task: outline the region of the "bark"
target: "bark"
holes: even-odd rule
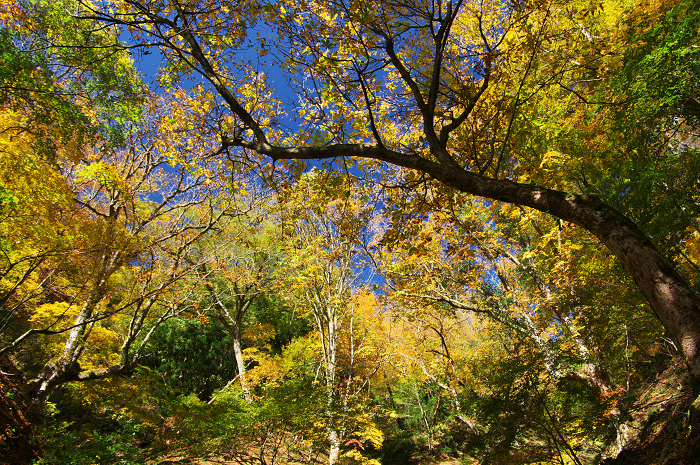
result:
[[[233,342],[233,347],[239,375],[238,375],[244,398],[248,404],[253,404],[253,398],[249,388],[247,385],[246,376],[246,370],[245,363],[243,358],[240,331],[240,325],[233,325],[231,331]]]
[[[84,350],[85,342],[94,325],[94,321],[90,322],[97,306],[106,293],[105,287],[107,278],[113,272],[117,254],[115,257],[110,257],[106,254],[102,257],[100,269],[95,279],[94,286],[75,320],[73,329],[70,330],[61,355],[58,359],[45,365],[35,380],[30,383],[30,387],[35,390],[37,399],[40,405],[45,402],[56,387],[68,381],[77,380],[81,370],[78,361]]]
[[[242,321],[245,314],[258,292],[248,293],[247,291],[243,293],[238,293],[238,288],[236,284],[232,285],[238,294],[234,297],[235,307],[233,314],[229,309],[227,305],[221,300],[219,292],[211,282],[207,281],[205,285],[216,306],[223,315],[222,321],[227,327],[232,337],[234,353],[236,360],[238,372],[238,378],[240,383],[244,398],[248,404],[252,404],[254,400],[252,393],[247,385],[246,374],[246,368],[242,352],[242,343],[241,339]],[[201,269],[206,272],[206,267],[202,266]]]
[[[621,214],[594,197],[570,195],[555,191],[502,181],[479,179],[477,183],[469,183],[477,176],[463,171],[458,177],[451,173],[441,173],[445,182],[465,192],[507,202],[526,206],[550,213],[566,221],[579,225],[594,235],[615,254],[632,277],[654,310],[676,345],[682,353],[693,377],[700,377],[700,296],[679,274],[637,227]]]
[[[69,337],[65,347],[70,350],[57,360],[46,364],[36,379],[29,383],[30,389],[34,391],[39,405],[43,404],[57,387],[67,382],[76,381],[80,382],[104,378],[129,372],[136,366],[143,349],[158,325],[167,319],[167,314],[162,315],[141,342],[135,351],[131,350],[133,344],[141,331],[144,319],[154,301],[149,299],[146,309],[140,314],[133,316],[140,321],[132,321],[132,326],[120,350],[120,361],[116,364],[101,368],[83,370],[80,366],[79,359],[83,351],[83,344],[75,346],[74,339]],[[85,337],[90,333],[86,328],[85,320],[79,318],[83,325],[75,329]],[[93,322],[88,324],[91,328]]]
[[[127,373],[134,368],[136,363],[118,364],[103,368],[83,370],[78,362],[68,363],[60,360],[46,364],[37,378],[28,383],[29,389],[35,393],[36,398],[38,405],[43,405],[54,390],[59,386],[65,383],[74,381],[81,382],[104,378],[121,374]]]
[[[330,445],[329,456],[329,465],[335,465],[338,461],[340,453],[340,440],[337,431],[329,429],[329,441]]]
[[[100,316],[95,314],[97,306],[107,293],[105,286],[107,278],[113,273],[117,266],[117,259],[121,255],[117,253],[111,259],[103,258],[104,262],[109,262],[98,275],[95,286],[88,297],[68,334],[61,357],[46,364],[36,378],[29,383],[29,388],[34,392],[39,405],[43,404],[57,387],[67,382],[76,381],[80,382],[103,378],[128,372],[136,366],[142,351],[157,327],[164,321],[174,314],[167,311],[161,315],[142,340],[136,350],[132,350],[132,346],[141,333],[146,319],[156,301],[154,297],[145,297],[138,303],[130,321],[129,328],[119,352],[120,358],[119,362],[109,366],[101,368],[84,370],[80,367],[79,361],[85,349],[86,341],[92,329]],[[166,281],[161,288],[166,287],[171,281]]]
[[[324,360],[326,376],[327,402],[327,428],[330,448],[329,453],[329,465],[335,465],[339,457],[340,445],[340,436],[335,415],[335,407],[337,395],[336,388],[337,356],[338,325],[336,312],[334,308],[329,308],[325,317],[326,328],[323,328],[323,317],[317,316],[317,322],[320,331],[327,330],[327,338],[323,344],[324,350]]]
[[[326,427],[329,443],[329,465],[335,465],[340,457],[340,445],[345,436],[344,416],[347,412],[343,412],[343,417],[339,417],[337,413],[339,390],[337,385],[338,369],[338,345],[340,334],[343,324],[343,308],[332,301],[337,298],[341,298],[349,292],[350,287],[348,280],[349,268],[346,263],[340,266],[340,275],[334,275],[335,264],[326,262],[322,271],[316,276],[316,282],[303,291],[303,299],[310,308],[319,332],[326,391]]]

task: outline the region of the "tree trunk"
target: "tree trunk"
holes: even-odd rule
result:
[[[104,295],[104,271],[98,275],[97,283],[83,305],[74,323],[75,327],[68,332],[62,355],[57,359],[46,364],[36,378],[30,382],[30,389],[35,390],[37,400],[40,406],[46,401],[56,387],[68,381],[77,379],[81,370],[78,361],[84,349],[84,345],[94,322],[89,323],[97,305]]]
[[[247,385],[246,374],[246,369],[244,359],[243,360],[242,347],[240,333],[240,328],[238,324],[234,324],[231,329],[231,331],[233,342],[233,347],[238,370],[238,375],[244,398],[248,404],[253,404],[253,397]]]
[[[325,344],[325,354],[324,354],[326,369],[327,409],[327,419],[328,423],[327,428],[330,448],[329,453],[329,465],[335,465],[338,461],[340,449],[340,436],[336,419],[335,408],[337,393],[335,388],[336,383],[337,361],[337,350],[338,330],[337,317],[334,307],[327,310],[326,319],[327,340]]]
[[[431,425],[428,419],[427,414],[424,408],[420,397],[420,393],[418,387],[413,383],[414,393],[421,415],[422,422],[425,427],[426,434],[428,441],[428,449],[431,450],[433,449],[433,437]]]
[[[387,379],[386,374],[384,371],[385,385],[387,391],[388,397],[391,407],[397,415],[396,419],[398,428],[402,430],[406,429],[404,420],[402,416],[400,415],[398,407],[395,401],[393,391],[391,387],[391,383]]]
[[[335,465],[338,461],[340,453],[340,440],[338,434],[338,432],[334,430],[329,428],[329,432],[328,430],[330,447],[329,454],[329,465]]]
[[[245,363],[243,357],[241,335],[243,317],[251,304],[255,295],[249,295],[246,293],[237,296],[235,300],[235,313],[232,314],[228,307],[221,299],[218,291],[208,280],[205,285],[216,306],[224,315],[221,320],[228,329],[232,337],[234,353],[236,360],[238,372],[238,376],[241,386],[244,398],[248,404],[252,404],[254,400],[249,388],[247,385]],[[200,267],[206,272],[206,267]],[[235,282],[233,286],[237,289]]]

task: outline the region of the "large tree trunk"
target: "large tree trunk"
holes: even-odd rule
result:
[[[272,147],[268,144],[257,144],[260,151],[274,158],[289,158],[316,159],[334,156],[351,156],[375,159],[423,172],[443,183],[465,193],[503,202],[529,207],[544,212],[581,227],[593,234],[618,258],[629,273],[653,309],[683,357],[694,379],[700,381],[700,294],[687,282],[635,224],[619,212],[604,203],[596,196],[570,194],[530,185],[494,179],[464,170],[455,163],[438,163],[418,156],[391,151],[381,147],[364,145],[350,145],[294,148]]]
[[[264,140],[252,142],[224,139],[223,147],[242,146],[269,156],[273,159],[321,159],[343,157],[353,157],[379,160],[427,174],[446,185],[468,194],[480,196],[489,199],[528,207],[544,212],[581,227],[593,234],[618,258],[629,273],[653,309],[683,357],[694,379],[700,381],[700,294],[687,282],[635,224],[618,211],[602,202],[596,195],[578,195],[510,181],[495,179],[467,171],[458,165],[445,149],[436,149],[436,157],[443,162],[432,161],[417,155],[397,152],[380,146],[359,144],[341,144],[318,147],[274,147]]]

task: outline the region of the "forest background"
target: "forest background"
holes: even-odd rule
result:
[[[429,463],[448,458],[459,463],[693,463],[698,459],[700,402],[700,150],[700,7],[691,0],[526,1],[353,0],[264,2],[257,0],[2,0],[0,22],[0,460],[9,463],[303,463],[356,464]]]

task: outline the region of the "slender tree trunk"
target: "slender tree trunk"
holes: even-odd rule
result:
[[[255,401],[247,384],[246,375],[246,369],[242,351],[241,331],[242,329],[242,320],[254,297],[245,293],[236,297],[235,302],[236,308],[233,314],[227,306],[221,299],[217,290],[208,280],[205,285],[217,308],[223,313],[224,317],[221,319],[227,327],[231,335],[233,342],[233,346],[238,372],[238,376],[241,386],[244,398],[249,405]],[[238,290],[234,283],[234,289]],[[202,267],[206,271],[206,268]]]
[[[387,391],[390,403],[392,408],[398,415],[396,419],[398,427],[402,430],[405,429],[405,423],[403,417],[400,415],[398,407],[395,401],[393,391],[391,387],[391,383],[386,379],[386,373],[384,373],[385,380],[385,384]]]
[[[566,315],[559,315],[560,321],[564,323],[567,331],[571,334],[572,338],[576,344],[580,355],[583,361],[582,365],[578,372],[579,377],[590,386],[596,389],[601,393],[609,393],[615,389],[608,373],[603,367],[601,357],[599,351],[594,348],[591,350],[578,332],[570,318]]]
[[[335,388],[337,367],[337,346],[338,332],[337,317],[333,308],[329,310],[326,316],[327,322],[327,333],[326,352],[325,356],[326,362],[327,415],[328,424],[327,427],[329,442],[329,465],[335,465],[339,457],[341,440],[335,415],[335,408],[337,393]]]
[[[428,441],[428,449],[431,450],[433,449],[433,442],[432,440],[433,436],[432,432],[431,425],[428,419],[427,414],[423,406],[418,388],[414,382],[414,392],[418,407],[421,413],[421,418],[425,427],[426,434]]]
[[[329,465],[335,465],[339,459],[340,451],[340,439],[338,435],[338,432],[330,428],[328,432],[329,438],[330,447],[329,454]]]
[[[329,422],[328,430],[329,446],[329,465],[335,465],[339,459],[340,451],[340,440],[338,432],[335,428],[332,422]]]
[[[245,362],[243,357],[240,330],[239,324],[233,324],[231,329],[231,333],[233,341],[233,348],[236,359],[239,380],[242,390],[244,398],[248,404],[252,404],[254,400],[250,390],[247,384]]]

